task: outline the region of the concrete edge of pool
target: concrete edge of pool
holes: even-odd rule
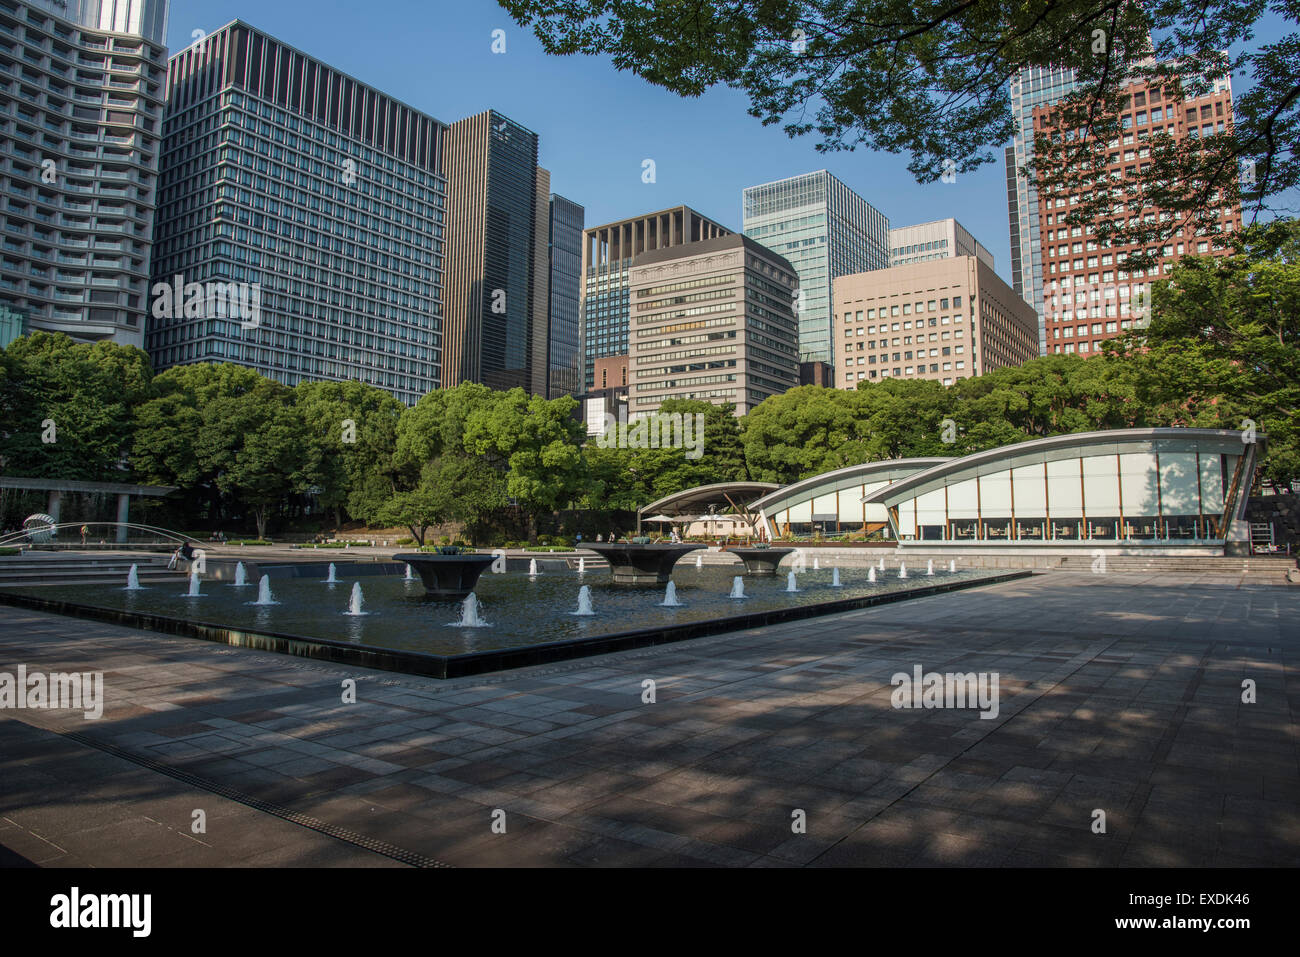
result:
[[[135,629],[335,663],[442,679],[466,677],[631,650],[839,613],[1030,577],[1032,570],[1015,570],[982,577],[928,585],[912,589],[698,621],[664,628],[649,628],[519,647],[444,656],[268,631],[253,631],[209,623],[42,598],[0,589],[0,605],[119,625]]]

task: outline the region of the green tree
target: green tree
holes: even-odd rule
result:
[[[355,517],[367,510],[367,498],[378,489],[382,495],[392,492],[392,473],[398,425],[405,407],[389,393],[369,385],[351,380],[342,382],[303,382],[296,387],[295,403],[305,429],[305,460],[302,468],[304,480],[314,491],[321,506],[334,510],[335,524],[342,525],[344,508]]]
[[[861,438],[853,450],[857,461],[844,464],[897,458],[952,455],[951,446],[945,443],[944,420],[950,417],[953,405],[951,392],[937,381],[897,379],[889,378],[876,383],[860,381],[853,410]]]
[[[1268,449],[1262,465],[1262,477],[1286,486],[1300,476],[1300,221],[1289,219],[1251,227],[1236,236],[1234,253],[1227,257],[1191,257],[1181,260],[1164,280],[1154,287],[1150,327],[1106,343],[1107,350],[1134,370],[1138,401],[1149,409],[1154,424],[1242,429],[1248,419],[1269,436]]]
[[[593,508],[635,509],[661,497],[693,487],[748,479],[738,419],[731,404],[716,405],[702,400],[670,399],[662,403],[658,411],[660,423],[668,423],[667,436],[663,435],[663,425],[657,426],[661,431],[660,448],[621,448],[616,443],[603,448],[598,440],[589,441],[583,451],[587,476],[584,504]],[[622,434],[624,440],[637,437],[637,426],[633,422]],[[619,434],[610,433],[609,443],[620,442]],[[680,437],[684,447],[674,447]],[[676,424],[679,415],[681,424],[680,433]]]
[[[306,488],[304,425],[293,406],[294,391],[243,366],[203,364],[171,368],[154,379],[158,395],[137,407],[134,462],[149,481],[180,486],[187,493],[192,513],[204,502],[214,516],[219,516],[226,504],[245,504],[255,519],[259,537],[265,535],[270,513],[288,497]]]
[[[749,474],[754,480],[786,484],[833,469],[870,460],[858,413],[859,401],[856,392],[811,385],[793,388],[781,395],[770,397],[751,410],[741,423],[741,435]]]
[[[39,332],[16,339],[5,351],[5,379],[3,387],[4,423],[0,437],[0,456],[8,473],[30,477],[96,481],[121,481],[130,479],[129,453],[135,429],[133,408],[154,395],[153,372],[144,351],[111,343],[79,344],[62,334]]]
[[[243,502],[250,508],[256,522],[258,539],[265,539],[270,514],[292,494],[304,492],[306,486],[302,470],[306,449],[303,423],[292,403],[292,391],[282,386],[277,389],[259,389],[219,404],[219,412],[229,428],[240,430],[242,442],[220,445],[219,454],[227,457],[225,466],[218,475],[217,484],[222,491]],[[205,422],[205,432],[211,437],[213,421]]]
[[[196,364],[169,368],[155,378],[156,396],[135,408],[136,431],[132,452],[132,460],[140,477],[148,483],[179,486],[186,513],[196,515],[205,508],[216,518],[222,512],[221,491],[217,480],[227,461],[223,457],[201,453],[211,444],[205,435],[206,413],[213,403],[244,394],[258,387],[263,379],[255,370],[232,364]]]
[[[1016,130],[1007,81],[1027,67],[1051,67],[1073,71],[1077,88],[1062,105],[1063,128],[1091,133],[1069,142],[1070,152],[1040,170],[1069,193],[1105,206],[1149,198],[1179,215],[1150,221],[1133,214],[1105,227],[1114,239],[1158,246],[1197,216],[1238,196],[1240,160],[1255,164],[1244,197],[1259,209],[1300,182],[1295,146],[1300,140],[1300,8],[1285,0],[1208,0],[1194,5],[1175,0],[1117,3],[1112,0],[1055,0],[1049,3],[930,0],[699,0],[690,3],[644,0],[499,0],[518,24],[532,27],[548,54],[609,56],[614,66],[683,96],[696,97],[719,83],[743,90],[750,99],[750,114],[795,136],[816,134],[820,151],[862,148],[910,155],[909,171],[922,183],[1002,159],[1004,146]],[[1225,76],[1247,80],[1227,132],[1193,149],[1154,148],[1146,170],[1117,182],[1099,182],[1082,143],[1108,144],[1133,77],[1163,84],[1174,104]],[[1272,43],[1246,47],[1264,18],[1284,35]]]
[[[503,475],[480,458],[452,453],[428,462],[422,467],[420,480],[413,488],[400,491],[390,497],[379,512],[380,519],[386,523],[406,526],[420,547],[424,547],[428,531],[431,527],[451,522],[459,522],[472,526],[509,505]]]
[[[498,394],[495,402],[471,412],[465,421],[464,444],[466,451],[482,456],[497,469],[505,469],[507,492],[528,519],[530,540],[535,540],[538,517],[575,501],[583,489],[585,468],[581,450],[584,433],[582,423],[573,416],[578,403],[571,396],[548,400],[538,396],[528,396],[521,388]]]
[[[1014,367],[1003,367],[953,385],[954,418],[958,426],[958,442],[945,454],[964,454],[1032,438],[1077,432],[1137,427],[1148,424],[1146,409],[1135,397],[1135,375],[1132,367],[1101,356],[1086,359],[1080,356],[1052,354]]]

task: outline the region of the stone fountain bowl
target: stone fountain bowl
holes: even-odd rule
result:
[[[780,563],[785,556],[796,550],[792,548],[780,548],[749,546],[729,547],[727,551],[739,557],[743,562],[747,573],[754,576],[774,576]]]
[[[707,547],[701,544],[664,544],[584,543],[584,548],[597,553],[607,560],[611,569],[613,580],[616,584],[651,585],[665,585],[671,578],[673,567],[680,558],[692,551]]]
[[[495,560],[493,555],[464,552],[451,554],[422,552],[392,555],[392,561],[409,564],[420,577],[428,595],[444,600],[463,600],[473,591],[481,575]]]

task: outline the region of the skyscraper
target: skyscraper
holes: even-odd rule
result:
[[[1039,193],[1035,219],[1042,246],[1034,254],[1042,272],[1038,291],[1044,352],[1096,355],[1101,342],[1144,324],[1148,316],[1150,285],[1185,255],[1224,256],[1232,252],[1226,235],[1242,227],[1240,204],[1212,195],[1211,220],[1184,224],[1159,247],[1117,243],[1101,247],[1096,235],[1096,222],[1074,226],[1064,223],[1074,199],[1063,192]],[[1120,117],[1120,131],[1108,148],[1104,174],[1114,180],[1131,179],[1150,156],[1149,141],[1155,135],[1166,135],[1193,148],[1197,138],[1227,131],[1233,122],[1231,82],[1225,76],[1202,96],[1186,96],[1180,91],[1144,81],[1131,82],[1124,88],[1130,99]],[[1055,132],[1049,105],[1033,110],[1033,122],[1040,133]],[[1148,205],[1141,213],[1148,222],[1171,222],[1176,214]],[[1129,255],[1144,252],[1157,258],[1153,267],[1130,268]]]
[[[743,233],[791,262],[800,279],[798,301],[800,361],[835,363],[832,339],[832,283],[836,277],[890,266],[889,219],[829,172],[822,170],[744,189],[743,196]]]
[[[446,182],[440,166],[446,125],[237,20],[172,57],[170,64],[154,275],[154,301],[147,340],[156,368],[199,362],[237,362],[290,385],[300,381],[359,379],[412,404],[439,383]],[[170,309],[169,300],[182,301],[177,285],[251,287],[259,314],[236,318],[201,301],[196,309]]]
[[[1006,148],[1008,209],[1010,230],[1013,289],[1041,315],[1043,311],[1042,283],[1043,279],[1036,181],[1018,173],[1034,158],[1034,111],[1036,107],[1049,106],[1069,94],[1075,87],[1074,70],[1034,67],[1021,71],[1010,80],[1011,107],[1017,128],[1012,145]],[[1046,336],[1040,327],[1040,354],[1046,354]]]
[[[577,395],[583,391],[582,375],[581,324],[582,240],[585,216],[584,207],[552,192],[549,204],[549,241],[550,297],[547,398],[554,398],[564,395]]]
[[[447,140],[449,234],[445,300],[446,306],[442,383],[447,388],[464,381],[480,382],[498,389],[520,387],[534,394],[547,393],[549,285],[549,172],[538,167],[538,135],[492,109],[451,124]]]
[[[0,256],[0,307],[22,320],[27,331],[63,332],[79,341],[113,341],[126,345],[143,346],[159,162],[166,56],[167,0],[6,0],[0,7],[0,185],[7,198],[0,211],[3,252]]]
[[[729,235],[733,232],[686,206],[681,206],[586,229],[583,238],[582,265],[582,325],[585,390],[595,388],[596,359],[613,356],[627,356],[629,351],[629,301],[628,274],[633,258],[644,252]]]

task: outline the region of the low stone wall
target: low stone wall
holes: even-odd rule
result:
[[[1296,554],[1300,547],[1300,496],[1293,494],[1252,497],[1247,504],[1247,518],[1252,524],[1269,522],[1273,525],[1275,541],[1280,545],[1290,544],[1292,554]]]

